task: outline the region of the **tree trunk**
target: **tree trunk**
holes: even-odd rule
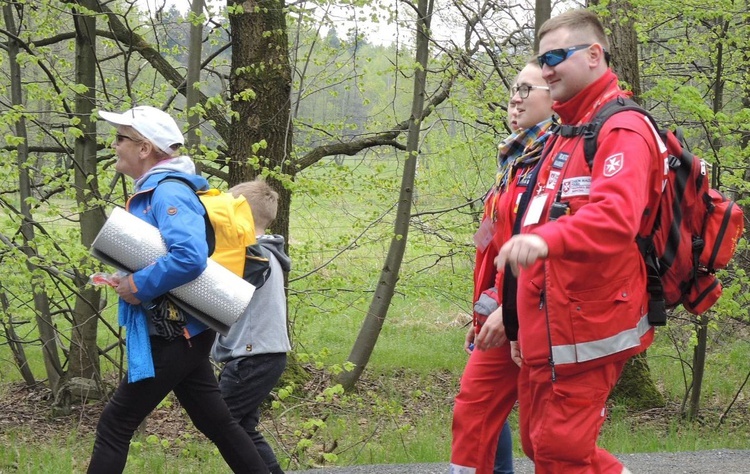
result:
[[[653,408],[662,407],[665,405],[665,399],[652,380],[647,358],[644,352],[629,359],[625,366],[620,379],[612,392],[610,397],[615,400],[620,404],[634,410],[645,410]]]
[[[405,160],[393,237],[389,249],[374,295],[362,326],[347,361],[354,365],[353,370],[342,372],[337,379],[346,390],[351,390],[362,374],[369,360],[383,326],[399,276],[399,272],[405,251],[407,241],[419,148],[421,117],[426,95],[426,76],[429,48],[429,35],[433,0],[418,0],[417,8],[416,61],[411,117],[410,117],[406,148],[407,156]]]
[[[15,331],[13,314],[9,311],[9,304],[4,289],[0,285],[0,308],[5,317],[1,318],[2,324],[2,328],[5,333],[7,341],[15,362],[27,386],[31,387],[36,384],[36,380],[31,370],[25,353],[24,346]]]
[[[697,336],[697,342],[693,349],[693,381],[691,385],[690,400],[686,417],[689,420],[695,420],[698,415],[700,408],[700,400],[703,380],[705,372],[706,354],[709,317],[705,314],[698,317],[696,324]]]
[[[200,141],[200,137],[197,131],[200,121],[200,115],[192,110],[199,103],[199,95],[194,86],[200,81],[200,76],[202,52],[202,39],[203,25],[202,21],[194,21],[191,25],[189,43],[187,76],[186,77],[186,97],[188,130],[187,133],[187,146],[191,153],[198,148]],[[203,12],[204,0],[192,0],[191,12],[196,18],[200,18]],[[201,174],[201,163],[195,162],[197,174]]]
[[[626,81],[634,95],[634,99],[639,102],[642,91],[641,86],[638,51],[639,47],[637,33],[635,29],[635,20],[632,14],[635,10],[628,0],[619,0],[608,3],[609,16],[604,19],[605,26],[610,29],[610,48],[611,60],[610,65],[621,81]],[[627,12],[625,17],[622,12]],[[591,2],[597,4],[599,2]]]
[[[289,215],[291,194],[283,182],[294,179],[297,169],[291,165],[290,157],[292,144],[291,110],[290,105],[291,81],[285,7],[284,0],[260,0],[253,2],[237,0],[227,0],[228,12],[241,7],[245,11],[230,13],[229,18],[232,34],[232,72],[230,78],[230,89],[233,117],[227,139],[229,162],[229,186],[252,179],[263,172],[268,173],[268,181],[280,195],[277,218],[272,229],[289,240]]]
[[[551,17],[551,0],[536,0],[535,7],[535,15],[534,36],[533,51],[538,53],[539,45],[539,41],[538,32],[542,24],[546,21]]]
[[[81,210],[80,219],[81,245],[88,249],[104,223],[104,211],[97,202],[100,197],[98,192],[96,126],[90,119],[96,103],[96,21],[95,16],[87,14],[82,10],[75,15],[76,35],[76,61],[75,66],[76,82],[86,87],[85,91],[76,95],[75,108],[80,120],[78,127],[81,133],[76,139],[74,157],[76,165],[75,170],[76,202]],[[78,274],[75,281],[80,291],[76,298],[73,320],[68,376],[90,379],[100,379],[100,370],[98,348],[96,342],[101,291],[87,284],[88,275]],[[79,0],[78,2],[84,9],[93,10],[97,0]],[[82,268],[90,267],[83,262]]]
[[[34,306],[45,367],[50,389],[56,394],[58,389],[62,370],[57,347],[56,336],[48,299],[41,279],[37,280],[32,277],[29,287],[33,289],[34,295]],[[28,149],[28,139],[26,129],[25,118],[21,115],[15,125],[15,132],[17,136],[23,139],[19,144],[17,150],[17,164],[19,171],[19,191],[20,207],[23,218],[21,229],[24,244],[22,250],[28,258],[27,266],[32,275],[36,267],[31,262],[31,258],[37,255],[33,245],[35,234],[29,201],[32,189],[28,163],[30,159]],[[17,59],[19,51],[19,45],[13,38],[9,38],[8,43],[9,65],[11,84],[11,100],[14,106],[23,107],[23,93],[21,83],[21,71]],[[3,9],[6,28],[15,35],[18,34],[15,22],[13,5],[6,4]]]
[[[693,381],[687,415],[687,419],[692,420],[696,419],[700,410],[700,400],[705,369],[710,313],[699,315],[696,324],[697,342],[694,348],[693,359]],[[721,112],[723,103],[724,79],[724,52],[723,43],[719,42],[716,46],[715,71],[715,78],[713,84],[713,99],[712,108],[715,115]],[[712,178],[711,186],[718,189],[719,167],[714,163],[711,174]],[[718,151],[723,145],[721,136],[717,134],[711,137],[712,148]],[[723,27],[723,38],[727,35],[728,23],[715,25],[718,32]]]

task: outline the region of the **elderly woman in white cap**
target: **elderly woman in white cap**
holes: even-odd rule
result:
[[[117,280],[116,290],[119,296],[119,324],[125,327],[128,358],[128,373],[105,408],[99,421],[88,473],[118,473],[124,471],[130,442],[134,432],[147,416],[172,390],[196,427],[215,443],[224,459],[234,472],[251,473],[268,473],[267,469],[249,436],[234,420],[221,396],[208,355],[216,334],[194,317],[172,306],[163,296],[169,291],[193,280],[204,271],[208,255],[203,208],[194,190],[207,188],[207,180],[195,174],[195,165],[189,157],[176,155],[184,140],[180,129],[169,114],[150,106],[138,106],[121,114],[99,110],[100,117],[118,128],[113,146],[117,156],[116,170],[134,180],[135,191],[126,204],[128,211],[159,229],[168,249],[167,254],[149,266]]]

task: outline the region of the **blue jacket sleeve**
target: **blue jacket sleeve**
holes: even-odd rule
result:
[[[204,217],[204,209],[197,196],[190,187],[182,183],[169,181],[158,185],[151,196],[151,204],[148,210],[161,233],[167,248],[167,254],[148,266],[132,275],[136,297],[142,301],[151,300],[198,277],[207,268],[208,248],[206,241]]]

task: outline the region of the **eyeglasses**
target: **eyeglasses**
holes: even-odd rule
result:
[[[135,142],[139,142],[143,140],[141,140],[125,135],[120,134],[116,134],[116,141],[119,145],[122,141],[127,139],[128,140]]]
[[[545,86],[536,86],[523,84],[525,85],[513,86],[511,88],[511,98],[518,93],[520,98],[525,99],[529,97],[530,92],[532,89],[549,90],[549,87]]]
[[[574,53],[577,51],[589,48],[593,44],[581,44],[566,48],[553,49],[537,56],[537,60],[540,67],[543,67],[545,64],[551,67],[555,67],[570,57]]]

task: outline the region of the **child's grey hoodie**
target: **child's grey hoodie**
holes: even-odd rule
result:
[[[217,362],[225,362],[235,358],[272,353],[286,353],[291,349],[287,329],[286,302],[283,273],[291,268],[290,258],[284,253],[284,237],[279,235],[262,235],[257,238],[265,256],[269,259],[270,275],[262,286],[257,288],[245,312],[231,328],[227,336],[218,335],[212,349],[212,357]]]

